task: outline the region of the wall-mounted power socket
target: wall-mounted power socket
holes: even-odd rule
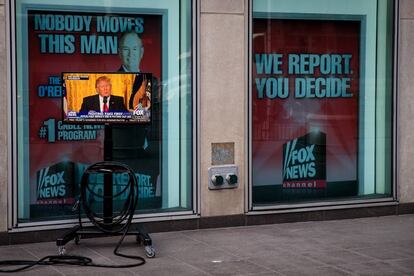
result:
[[[208,186],[210,190],[227,189],[238,188],[238,177],[239,179],[238,171],[238,167],[234,165],[221,165],[219,166],[215,166],[208,168]]]

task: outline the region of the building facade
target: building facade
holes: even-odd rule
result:
[[[48,239],[61,230],[75,225],[77,216],[71,209],[79,197],[82,172],[91,164],[109,159],[126,164],[134,170],[138,181],[138,204],[134,222],[146,223],[150,231],[158,231],[308,220],[318,220],[414,212],[414,184],[412,180],[411,103],[410,89],[413,71],[410,44],[414,14],[414,2],[407,0],[342,1],[338,0],[234,0],[118,1],[115,5],[102,1],[77,1],[17,0],[1,2],[2,22],[0,51],[2,92],[0,127],[1,159],[0,164],[1,210],[0,229],[4,243]],[[84,110],[86,98],[101,93],[102,76],[112,89],[108,108],[116,98],[122,96],[125,112],[105,113],[103,106]],[[89,181],[92,188],[86,196],[97,206],[102,203],[103,183],[98,177]],[[113,180],[115,194],[125,186],[123,175],[114,175]],[[136,119],[141,114],[148,114],[147,119]],[[142,92],[145,97],[136,98]]]

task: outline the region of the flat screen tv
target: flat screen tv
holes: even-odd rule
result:
[[[152,81],[152,73],[124,72],[109,73],[107,72],[62,72],[63,95],[62,99],[63,121],[69,123],[107,124],[112,123],[116,124],[120,123],[151,124]]]

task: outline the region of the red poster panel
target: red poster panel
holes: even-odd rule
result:
[[[28,59],[28,82],[29,100],[26,109],[29,120],[30,196],[31,216],[51,216],[53,212],[48,214],[40,206],[47,206],[51,210],[55,210],[54,205],[72,204],[78,191],[79,180],[86,165],[103,160],[103,125],[67,124],[62,123],[62,72],[149,72],[158,82],[162,82],[162,15],[113,13],[109,14],[101,13],[67,12],[29,10],[28,15],[28,35],[27,39]],[[146,193],[145,197],[155,197],[156,176],[142,185],[151,186],[151,191]],[[142,172],[138,172],[139,179],[144,178]]]
[[[360,94],[360,21],[264,19],[254,19],[253,25],[252,143],[253,201],[258,202],[286,201],[314,198],[357,195],[358,115],[358,101]]]

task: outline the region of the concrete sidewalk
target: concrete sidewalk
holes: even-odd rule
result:
[[[293,275],[414,275],[414,215],[402,215],[348,220],[307,222],[204,230],[161,233],[151,234],[157,253],[156,259],[148,259],[144,266],[127,269],[112,269],[66,266],[37,266],[19,274],[32,275],[169,275]],[[67,254],[83,255],[92,258],[96,263],[113,264],[130,262],[111,254],[120,237],[81,240],[79,246],[71,242],[66,246]],[[55,243],[37,243],[0,247],[0,259],[36,259],[57,253]],[[143,248],[137,246],[134,237],[127,237],[121,248],[122,253],[145,256]]]

